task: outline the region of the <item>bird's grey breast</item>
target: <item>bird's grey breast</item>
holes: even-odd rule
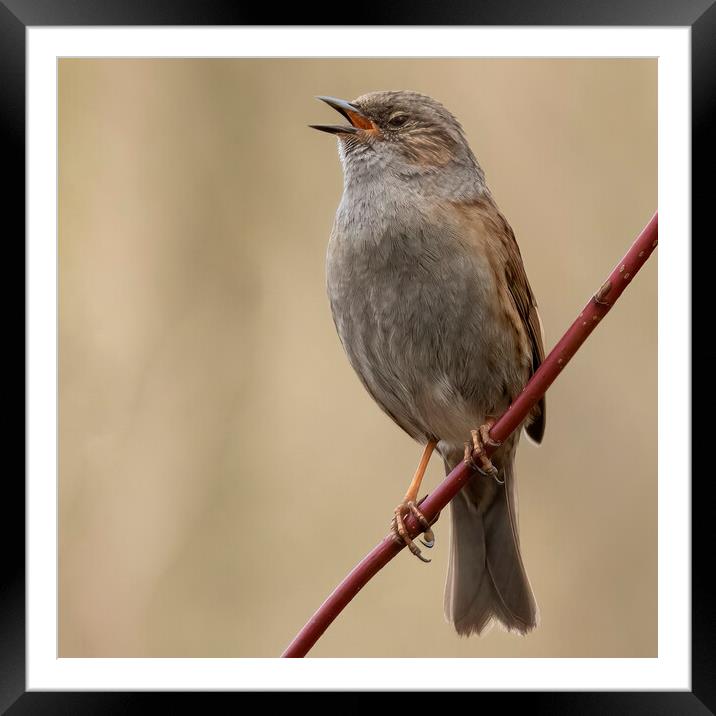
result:
[[[440,201],[429,201],[402,186],[394,187],[385,181],[373,187],[365,183],[355,188],[347,184],[336,217],[327,255],[327,288],[336,327],[351,364],[374,399],[405,430],[419,441],[431,437],[460,441],[465,439],[465,431],[479,423],[500,388],[484,369],[485,364],[499,360],[499,336],[489,313],[495,289],[494,277],[484,256],[473,250],[466,250],[464,229],[455,223],[455,212],[441,209]]]

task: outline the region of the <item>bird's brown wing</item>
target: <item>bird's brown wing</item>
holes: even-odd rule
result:
[[[542,326],[535,299],[528,281],[517,242],[512,230],[505,220],[506,231],[505,236],[508,259],[504,269],[510,293],[529,336],[532,349],[532,375],[544,359],[544,342]],[[527,434],[537,443],[541,443],[544,434],[546,422],[546,410],[545,397],[543,396],[538,403],[537,408],[533,413],[533,419],[526,429]]]
[[[504,287],[505,299],[511,303],[530,343],[532,358],[532,375],[544,359],[544,344],[542,327],[535,299],[525,271],[520,251],[514,233],[489,193],[474,201],[470,202],[469,211],[473,220],[477,219],[485,228],[481,239],[489,244],[488,256],[490,256],[494,271],[498,274],[498,287]],[[546,406],[544,396],[532,412],[531,421],[526,429],[528,435],[538,444],[542,441],[546,422]],[[503,272],[503,276],[499,276],[499,272]]]

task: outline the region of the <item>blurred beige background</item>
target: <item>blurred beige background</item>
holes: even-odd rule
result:
[[[383,535],[420,457],[420,449],[375,406],[346,361],[332,323],[324,285],[324,251],[343,183],[334,139],[305,125],[336,121],[333,111],[313,98],[318,93],[350,98],[374,89],[414,89],[437,97],[460,118],[498,202],[514,228],[540,307],[549,350],[657,208],[657,64],[655,60],[64,60],[59,63],[60,439],[60,657],[277,656],[342,577]],[[442,618],[442,597],[449,540],[447,515],[437,525],[433,563],[426,566],[404,553],[366,587],[312,651],[313,656],[649,657],[657,655],[657,311],[657,260],[655,255],[550,391],[547,435],[540,449],[523,440],[517,457],[523,554],[541,610],[541,626],[525,639],[494,629],[484,638],[459,639]],[[431,489],[441,477],[441,464],[434,459],[426,483]]]

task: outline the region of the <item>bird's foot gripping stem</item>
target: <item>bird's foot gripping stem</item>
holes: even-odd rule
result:
[[[438,440],[433,438],[426,443],[420,462],[403,500],[394,510],[394,517],[391,523],[391,532],[394,540],[399,543],[407,545],[412,554],[424,562],[432,561],[423,557],[420,550],[410,537],[405,526],[405,518],[411,513],[423,529],[423,535],[426,541],[420,540],[425,547],[432,548],[435,542],[435,537],[430,525],[438,519],[439,513],[430,523],[419,509],[420,504],[425,497],[416,504],[416,498],[430,458],[437,444]]]
[[[485,452],[485,446],[495,447],[499,447],[501,443],[492,439],[489,434],[490,430],[495,423],[495,419],[491,419],[477,429],[471,430],[471,442],[465,442],[465,448],[464,461],[473,467],[483,475],[492,477],[499,484],[504,484],[504,481],[499,479],[499,472]]]
[[[418,504],[411,500],[403,502],[394,509],[394,517],[391,523],[391,531],[394,539],[398,542],[403,543],[408,547],[412,554],[427,564],[432,560],[423,557],[420,549],[409,536],[405,524],[405,519],[408,514],[412,514],[423,529],[423,538],[419,540],[426,548],[431,549],[435,543],[435,539],[434,534],[431,528],[431,524],[419,509]],[[433,522],[437,520],[438,515]],[[423,502],[424,498],[419,502]]]

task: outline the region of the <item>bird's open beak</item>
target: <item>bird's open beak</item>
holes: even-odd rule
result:
[[[350,125],[308,125],[312,128],[333,134],[356,134],[360,129],[367,130],[372,130],[376,128],[373,122],[360,111],[358,107],[344,100],[325,96],[319,96],[318,99],[326,103],[345,117],[350,123]]]

